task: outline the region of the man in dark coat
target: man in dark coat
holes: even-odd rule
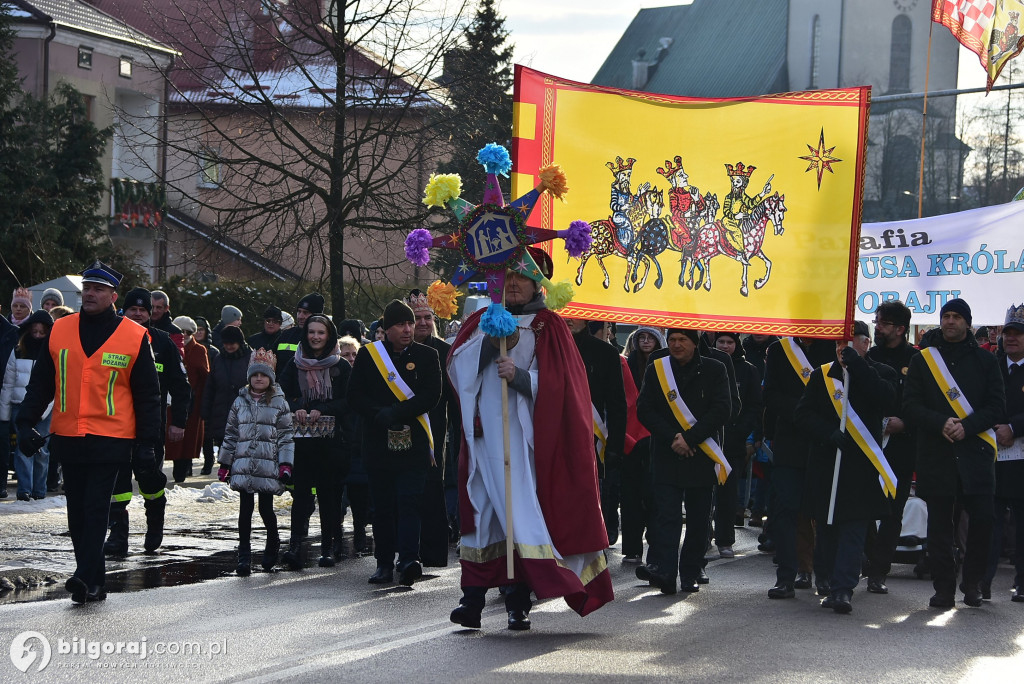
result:
[[[602,509],[610,546],[617,541],[619,532],[618,507],[618,494],[621,482],[620,459],[624,449],[627,411],[621,364],[618,353],[612,345],[594,336],[587,321],[582,319],[566,319],[586,371],[592,405],[603,426],[599,428],[604,434],[605,443],[602,453],[597,454],[598,473],[601,480]]]
[[[297,303],[294,317],[295,325],[287,330],[281,332],[277,340],[276,354],[278,359],[278,367],[283,369],[294,356],[302,339],[305,322],[308,317],[313,314],[325,314],[325,298],[318,293],[311,293],[306,295]]]
[[[1002,332],[1002,349],[997,355],[1005,386],[1006,406],[1006,419],[995,426],[1001,459],[996,463],[995,518],[987,572],[982,584],[983,598],[991,598],[991,584],[996,572],[1003,545],[1004,522],[1007,511],[1012,511],[1015,522],[1015,573],[1011,598],[1015,602],[1024,602],[1024,460],[1022,452],[1024,448],[1024,304],[1009,306]],[[1012,456],[1012,459],[1003,460],[1004,456]]]
[[[428,470],[434,461],[427,432],[420,419],[437,405],[442,393],[442,375],[438,354],[433,348],[413,342],[415,316],[406,303],[394,299],[385,309],[383,318],[386,340],[360,348],[354,364],[349,386],[349,405],[363,416],[362,448],[374,503],[373,528],[377,570],[369,579],[370,584],[384,584],[393,582],[396,552],[400,584],[410,586],[423,575],[419,557],[422,499]],[[402,393],[402,383],[412,390],[413,398],[399,399],[395,389]]]
[[[135,288],[126,294],[123,308],[125,317],[146,328],[150,339],[158,374],[161,399],[161,434],[164,434],[168,411],[167,396],[171,398],[170,424],[165,431],[167,440],[177,442],[183,439],[191,402],[191,390],[188,383],[181,355],[168,334],[149,325],[152,305],[151,292],[142,288]],[[124,556],[128,554],[129,514],[127,509],[132,497],[132,473],[129,467],[121,467],[109,507],[110,533],[103,550],[107,555]],[[138,480],[140,493],[143,497],[147,524],[144,546],[146,552],[153,553],[162,543],[166,504],[165,489],[167,479],[162,470]],[[156,444],[157,463],[162,465],[165,448],[164,439]],[[180,481],[185,479],[179,468]]]
[[[955,606],[956,568],[954,557],[954,514],[958,503],[969,515],[961,588],[967,605],[978,607],[982,601],[980,586],[985,574],[991,541],[995,484],[995,436],[992,428],[1003,420],[1005,405],[1002,376],[996,356],[980,348],[974,336],[970,334],[971,310],[963,299],[951,299],[940,310],[940,328],[926,333],[921,342],[921,353],[913,358],[908,370],[903,399],[904,420],[917,432],[917,495],[925,500],[928,510],[928,554],[935,593],[930,600],[931,607],[948,608]]]
[[[283,313],[280,308],[272,305],[267,307],[263,314],[262,325],[262,331],[249,337],[247,343],[252,350],[264,349],[276,352],[279,339],[282,334]],[[285,366],[278,366],[282,371]],[[304,326],[299,326],[300,330]]]
[[[152,309],[149,327],[157,329],[167,333],[181,355],[184,356],[184,335],[182,330],[173,323],[173,316],[170,311],[169,297],[164,291],[156,290],[151,292]]]
[[[655,519],[647,565],[637,567],[637,577],[650,582],[666,594],[676,594],[676,575],[678,570],[683,592],[698,592],[710,522],[714,484],[719,481],[716,469],[721,468],[712,455],[716,451],[725,460],[718,441],[730,413],[729,384],[725,367],[714,359],[702,357],[698,352],[698,333],[690,329],[669,329],[668,336],[669,355],[648,365],[637,404],[637,417],[651,433],[655,508]],[[680,551],[679,542],[682,525],[681,507],[685,496],[687,512],[686,536]]]
[[[891,485],[888,491],[894,495],[896,485],[881,450],[883,418],[895,411],[896,377],[893,369],[864,359],[871,341],[866,323],[856,321],[852,341],[836,342],[837,361],[817,368],[813,371],[794,413],[795,424],[809,435],[808,492],[812,517],[818,522],[815,554],[815,573],[829,582],[830,594],[822,600],[822,605],[844,614],[852,611],[852,594],[859,581],[863,547],[868,524],[890,512],[886,493],[878,482],[882,471]],[[840,429],[843,400],[848,402],[846,429]],[[849,375],[848,399],[843,397],[844,367]],[[872,456],[877,460],[878,466],[872,463]]]
[[[880,303],[875,313],[875,345],[868,351],[867,358],[871,361],[884,364],[895,372],[897,381],[897,402],[894,414],[887,416],[883,436],[889,439],[883,446],[885,455],[897,479],[897,491],[889,514],[881,519],[876,533],[872,535],[874,524],[869,525],[866,551],[868,558],[867,591],[878,594],[889,593],[885,583],[902,528],[902,517],[913,479],[915,456],[914,434],[903,421],[902,398],[906,376],[911,359],[919,352],[908,343],[911,312],[899,299]]]
[[[804,431],[796,425],[794,416],[797,405],[814,368],[835,359],[834,344],[829,341],[806,338],[783,338],[770,345],[766,354],[763,396],[765,408],[764,425],[765,438],[771,440],[774,457],[771,479],[772,498],[769,521],[769,533],[776,546],[777,582],[768,592],[769,599],[795,598],[794,588],[810,588],[810,558],[801,558],[798,553],[798,526],[810,527],[809,521],[801,522],[802,502],[806,481],[808,445]],[[803,536],[811,538],[804,545],[813,550],[813,536],[805,532]],[[818,578],[819,587],[824,593],[826,578]]]

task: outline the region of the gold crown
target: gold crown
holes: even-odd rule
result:
[[[14,290],[13,295],[13,299],[23,298],[26,299],[31,300],[31,294],[29,290],[23,287],[19,287]]]
[[[669,178],[683,168],[681,156],[677,154],[674,158],[675,166],[673,166],[672,162],[668,160],[665,161],[665,167],[657,167],[657,172],[667,178]]]
[[[1012,305],[1007,309],[1004,326],[1007,325],[1014,324],[1024,326],[1024,304],[1019,305]]]
[[[749,179],[752,173],[757,168],[754,166],[745,167],[742,162],[739,162],[734,166],[730,164],[725,164],[727,171],[727,175],[731,177],[736,176],[742,176]]]
[[[621,172],[627,170],[632,170],[633,166],[636,161],[634,158],[628,158],[624,161],[621,156],[617,156],[614,162],[610,161],[605,164],[610,169],[612,173],[616,175]]]
[[[276,365],[277,361],[276,356],[272,350],[261,348],[252,352],[249,363],[250,365],[257,364],[265,365],[276,371]]]

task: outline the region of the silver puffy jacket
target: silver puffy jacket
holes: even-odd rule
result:
[[[219,452],[219,462],[230,470],[229,484],[232,489],[252,493],[264,493],[281,494],[286,490],[278,478],[280,464],[293,464],[294,458],[292,419],[288,404],[280,387],[275,382],[260,401],[253,400],[247,387],[243,387],[231,407],[226,426],[224,439]]]

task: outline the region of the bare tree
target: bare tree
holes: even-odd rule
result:
[[[446,156],[447,148],[436,132],[439,111],[445,111],[447,92],[428,77],[441,71],[444,54],[459,45],[466,6],[461,2],[406,0],[144,0],[145,24],[138,27],[182,52],[168,76],[169,94],[166,119],[161,126],[133,126],[130,135],[166,147],[161,175],[167,181],[169,202],[217,231],[275,261],[288,264],[305,279],[329,285],[334,315],[345,316],[345,281],[371,291],[375,282],[414,277],[401,249],[405,233],[425,221],[428,212],[419,199],[428,176]]]

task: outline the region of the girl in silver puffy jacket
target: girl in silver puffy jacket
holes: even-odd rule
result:
[[[247,373],[248,385],[240,390],[230,409],[223,442],[219,451],[219,479],[240,493],[238,564],[235,572],[242,577],[251,573],[251,528],[255,499],[258,494],[259,512],[267,531],[267,542],[261,563],[264,570],[271,571],[276,563],[280,544],[273,497],[284,492],[291,479],[294,456],[292,420],[289,406],[276,379],[276,358],[272,351],[262,349],[252,352]]]

